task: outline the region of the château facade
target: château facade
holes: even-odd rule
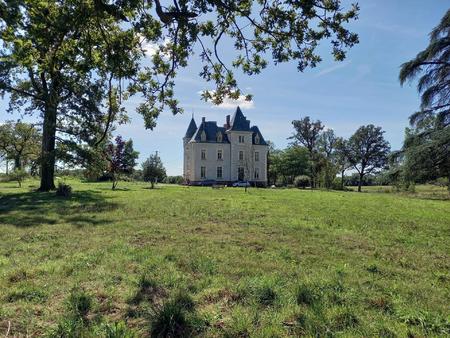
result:
[[[258,185],[267,185],[267,162],[268,146],[257,126],[250,126],[250,122],[246,118],[238,106],[231,120],[230,115],[226,115],[226,121],[223,127],[218,126],[216,121],[206,121],[204,116],[198,128],[193,117],[183,138],[184,154],[184,161],[183,174],[185,182],[189,184],[197,184],[208,180],[213,180],[223,184],[238,181],[248,181]]]

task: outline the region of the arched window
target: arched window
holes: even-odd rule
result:
[[[201,140],[202,142],[206,141],[206,134],[204,130],[203,130],[201,134]]]
[[[222,142],[222,133],[218,132],[216,136],[216,141],[218,142]]]
[[[259,144],[260,142],[260,138],[258,134],[256,134],[255,139],[255,144]]]

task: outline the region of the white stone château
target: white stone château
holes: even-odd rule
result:
[[[217,126],[217,121],[206,121],[204,116],[198,128],[193,117],[183,139],[184,151],[184,164],[183,173],[186,184],[200,184],[206,181],[214,181],[224,184],[239,181],[248,181],[258,185],[267,185],[267,162],[268,146],[257,126],[250,127],[250,122],[246,118],[238,106],[231,120],[228,114],[226,118],[226,123],[221,127]]]

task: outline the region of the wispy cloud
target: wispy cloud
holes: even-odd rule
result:
[[[333,72],[339,69],[343,68],[347,66],[351,63],[351,60],[347,60],[347,61],[342,62],[328,68],[326,68],[320,71],[315,77],[320,77]]]

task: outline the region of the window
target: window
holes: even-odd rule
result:
[[[221,160],[223,159],[222,154],[223,156],[222,149],[219,149],[217,152],[217,160]]]
[[[201,158],[202,160],[206,160],[206,151],[207,150],[203,149],[201,151]]]
[[[203,130],[201,134],[201,141],[204,142],[206,141],[206,134],[204,130]]]
[[[239,136],[239,140],[238,138],[239,142],[240,143],[244,143],[245,141],[244,136],[240,135]]]
[[[241,162],[244,158],[244,152],[243,151],[239,151],[239,159]]]
[[[222,167],[217,167],[217,178],[222,178]]]
[[[206,178],[206,167],[202,166],[201,169],[201,178]]]
[[[259,152],[255,152],[255,161],[259,161]]]
[[[255,136],[255,144],[259,144],[260,142],[260,138],[258,134]]]
[[[255,168],[254,177],[255,179],[259,179],[259,168]]]
[[[245,175],[244,174],[244,167],[238,167],[238,180],[240,181],[244,180]]]
[[[218,132],[216,136],[216,141],[218,142],[222,142],[222,133]]]

